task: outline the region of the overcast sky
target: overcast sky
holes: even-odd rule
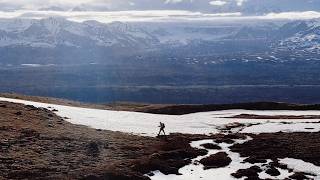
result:
[[[8,18],[12,17],[41,18],[49,16],[61,16],[78,21],[91,19],[103,21],[126,20],[162,20],[173,19],[204,20],[229,17],[234,19],[246,17],[257,18],[279,18],[300,19],[319,18],[320,6],[320,0],[0,0],[0,18],[4,17]]]
[[[220,7],[233,4],[237,4],[239,6],[243,5],[247,0],[184,0],[0,0],[1,8],[7,10],[28,9],[35,10],[44,8],[57,7],[70,10],[74,8],[96,10],[100,11],[101,10],[154,10],[167,9],[194,10],[196,9],[200,11],[210,9],[206,6],[212,6],[213,9],[215,5]]]

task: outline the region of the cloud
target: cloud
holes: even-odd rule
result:
[[[165,2],[166,4],[171,3],[179,3],[185,0],[166,0]]]
[[[173,10],[164,10],[142,11],[113,11],[107,12],[85,11],[71,11],[67,12],[49,11],[30,11],[22,10],[24,11],[6,12],[0,12],[0,18],[18,18],[39,19],[51,17],[62,17],[74,21],[81,22],[89,20],[95,20],[103,23],[107,23],[117,21],[124,21],[128,22],[135,21],[148,21],[152,22],[157,21],[189,21],[208,20],[216,18],[227,17],[232,17],[241,16],[241,13],[226,13],[206,14],[198,12],[185,11]]]
[[[262,15],[267,13],[276,12],[303,11],[320,11],[319,0],[0,0],[0,10],[5,11],[28,10],[51,10],[70,11],[74,10],[79,11],[125,11],[134,10],[138,11],[163,10],[180,10],[207,13],[226,13],[241,12],[248,15]]]
[[[312,11],[307,11],[303,12],[290,12],[274,13],[270,13],[264,16],[265,19],[286,19],[297,20],[314,19],[320,18],[320,12]]]
[[[47,7],[52,6],[66,7],[71,7],[86,3],[94,3],[94,0],[76,0],[78,1],[70,0],[13,0],[0,0],[0,4],[5,4],[7,8],[8,7],[18,8],[15,10],[24,9],[35,10],[39,8]]]
[[[216,0],[214,1],[210,1],[209,4],[215,6],[222,6],[228,3],[225,1]]]
[[[243,16],[241,12],[229,13],[206,13],[186,11],[176,10],[160,10],[138,11],[111,11],[107,12],[85,11],[40,11],[21,10],[17,11],[13,11],[9,12],[0,11],[0,18],[16,18],[39,19],[51,17],[62,17],[74,21],[81,22],[89,20],[95,20],[104,23],[108,23],[116,21],[131,22],[165,22],[206,21],[232,21],[255,20],[294,20],[311,19],[320,18],[320,12],[313,11],[299,12],[270,13],[265,15],[259,16]]]
[[[234,3],[240,6],[248,0],[0,0],[0,9],[21,10],[37,10],[45,8],[56,7],[66,10],[68,10],[81,7],[83,9],[95,11],[99,11],[104,8],[111,10],[132,10],[134,5],[135,10],[167,10],[171,9],[180,10],[189,10],[196,9],[202,12],[208,10],[208,4],[219,6],[223,5],[227,3]]]
[[[240,6],[241,6],[248,0],[235,0],[237,5]]]

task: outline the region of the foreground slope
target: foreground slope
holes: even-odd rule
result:
[[[181,167],[189,163],[188,158],[193,158],[202,153],[204,153],[190,147],[187,140],[179,138],[179,136],[171,138],[169,142],[161,141],[155,138],[136,136],[118,132],[104,131],[88,128],[84,126],[72,125],[48,110],[28,105],[17,104],[6,102],[0,102],[0,179],[98,179],[141,180],[150,179],[143,174],[153,170],[162,169],[163,172],[174,173]],[[174,157],[177,151],[184,153],[183,157]],[[157,156],[153,156],[156,152]]]
[[[181,115],[161,115],[131,112],[103,110],[66,106],[13,99],[1,98],[0,103],[1,120],[0,133],[1,138],[0,145],[0,177],[13,179],[26,178],[40,178],[53,179],[57,178],[86,179],[150,179],[158,180],[167,179],[179,180],[186,179],[194,180],[201,179],[209,180],[213,177],[224,179],[320,179],[320,132],[320,111],[259,111],[237,110],[219,111]],[[166,122],[168,132],[183,132],[189,134],[172,134],[163,140],[147,136],[155,136],[158,121]],[[123,133],[118,131],[143,135],[139,136]],[[93,127],[93,129],[78,125],[84,125]]]

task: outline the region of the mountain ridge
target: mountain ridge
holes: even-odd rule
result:
[[[75,63],[88,62],[105,62],[109,59],[117,59],[122,58],[131,59],[135,59],[135,56],[147,56],[159,54],[176,56],[185,56],[190,53],[196,55],[221,55],[250,53],[254,54],[259,53],[279,51],[289,51],[296,50],[310,52],[314,52],[320,49],[320,20],[279,22],[257,22],[245,23],[241,25],[237,23],[225,24],[218,23],[206,24],[183,24],[149,23],[135,23],[115,22],[106,24],[95,21],[74,22],[60,17],[52,17],[38,20],[22,19],[0,19],[0,51],[2,52],[0,57],[4,63],[23,64],[37,63],[42,64],[53,64],[61,62],[71,62]]]

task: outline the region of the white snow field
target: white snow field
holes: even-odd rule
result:
[[[185,115],[159,115],[143,113],[118,111],[103,110],[66,106],[13,99],[0,97],[0,101],[4,101],[28,105],[32,105],[36,107],[46,108],[51,110],[56,109],[56,114],[62,117],[67,117],[66,121],[74,124],[83,125],[93,128],[123,132],[146,136],[156,136],[158,131],[158,125],[160,121],[166,124],[166,129],[167,133],[173,133],[206,134],[223,132],[220,129],[231,123],[241,123],[251,125],[233,129],[233,132],[256,133],[261,133],[265,132],[269,133],[278,132],[316,132],[320,131],[320,119],[294,119],[286,120],[264,119],[248,119],[224,118],[242,114],[269,115],[320,115],[320,111],[262,111],[240,110],[229,110],[209,112],[196,113]],[[238,153],[232,152],[229,148],[233,144],[220,143],[221,150],[208,150],[207,156],[200,156],[192,160],[193,163],[182,168],[178,171],[183,175],[165,175],[158,171],[155,171],[153,176],[148,176],[153,180],[209,180],[216,179],[227,180],[235,179],[230,175],[240,169],[250,168],[252,164],[242,162],[244,158],[240,157]],[[278,177],[273,177],[263,172],[259,173],[259,178],[270,179],[283,179],[290,176],[296,171],[309,172],[315,175],[309,178],[320,179],[320,168],[312,164],[299,160],[286,158],[287,159],[280,159],[280,162],[287,165],[295,171],[293,173],[286,170],[278,169],[281,173]],[[231,164],[226,167],[213,169],[204,170],[202,165],[197,162],[203,158],[222,151],[226,152],[232,160]],[[209,143],[216,143],[212,140],[191,141],[190,145],[195,148],[203,148],[200,144]],[[268,162],[263,164],[255,164],[265,171],[266,165],[272,160],[268,160]],[[250,136],[245,140],[235,140],[235,143],[243,143],[250,140]]]
[[[226,118],[241,114],[272,115],[320,115],[320,111],[263,111],[241,110],[230,110],[207,112],[196,113],[184,115],[161,115],[133,112],[117,111],[83,108],[50,104],[14,99],[0,97],[0,101],[4,101],[23,104],[38,107],[57,110],[56,114],[62,117],[67,117],[66,121],[75,124],[88,126],[92,128],[123,132],[146,136],[156,136],[158,132],[158,125],[160,121],[166,124],[166,133],[178,133],[203,134],[218,133],[225,125],[236,122],[247,124],[258,124],[235,130],[246,133],[281,132],[315,132],[320,131],[320,119],[310,119],[306,120],[302,119],[293,120],[257,119],[248,119]]]
[[[237,179],[230,175],[240,169],[245,169],[250,168],[253,164],[247,163],[243,163],[244,158],[243,158],[237,153],[230,151],[229,146],[230,148],[233,144],[220,143],[222,144],[217,144],[223,149],[219,150],[208,150],[208,154],[204,156],[200,156],[192,160],[191,164],[179,169],[179,173],[183,175],[174,175],[176,174],[166,175],[158,171],[151,172],[155,175],[151,176],[147,176],[152,180],[195,180],[199,179],[204,180],[210,180],[214,179],[221,180],[230,180]],[[219,152],[226,152],[233,161],[226,167],[212,169],[204,170],[203,165],[199,163],[200,160],[211,155],[218,153]],[[273,177],[264,172],[267,169],[266,165],[272,161],[268,159],[267,163],[256,163],[255,166],[259,166],[263,171],[263,172],[259,173],[259,178],[264,179],[284,179],[295,173],[291,172],[277,168],[281,173],[279,176]],[[198,141],[195,141],[190,144],[192,147],[200,149],[206,149],[200,145],[207,143],[211,143],[216,144],[213,140],[202,140]],[[235,140],[235,144],[241,144],[252,139],[248,136],[246,140]],[[282,163],[287,164],[287,160]],[[310,170],[306,171],[310,172]],[[313,173],[315,171],[311,171]]]
[[[208,154],[204,156],[200,156],[192,160],[191,164],[179,169],[179,173],[183,175],[174,175],[176,174],[168,175],[163,174],[159,171],[155,171],[153,176],[149,176],[150,179],[155,180],[167,180],[165,179],[176,180],[197,179],[208,180],[217,179],[223,180],[232,178],[230,174],[237,171],[239,169],[243,168],[245,169],[253,166],[248,163],[240,163],[246,158],[241,158],[239,154],[231,152],[228,148],[233,145],[231,144],[222,143],[218,145],[223,149],[221,150],[208,150]],[[220,168],[205,170],[203,168],[204,166],[197,162],[203,159],[219,152],[226,152],[232,160],[231,164],[226,168]],[[202,140],[198,141],[195,141],[190,144],[193,148],[204,149],[201,145],[206,143],[210,143],[217,144],[212,140]],[[237,140],[236,143],[242,143],[248,140]]]
[[[283,159],[279,159],[281,160],[278,162],[285,164],[290,168],[294,170],[294,172],[303,172],[310,173],[316,175],[314,178],[318,180],[320,179],[320,167],[314,165],[314,164],[291,158],[287,158]],[[309,177],[311,178],[313,177]]]

